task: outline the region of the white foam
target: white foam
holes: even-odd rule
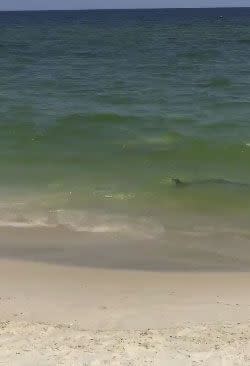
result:
[[[131,218],[125,215],[106,214],[106,213],[96,211],[70,210],[56,209],[58,210],[51,210],[46,213],[25,211],[16,213],[16,212],[0,212],[0,227],[29,228],[55,228],[59,226],[63,226],[71,230],[78,232],[103,233],[119,233],[138,238],[156,238],[160,236],[164,233],[164,228],[161,224],[150,218],[146,217],[137,217]],[[1,220],[1,216],[5,217]]]
[[[43,222],[36,222],[38,221],[30,222],[24,222],[6,221],[0,220],[0,227],[6,227],[23,228],[34,228],[51,227],[55,227],[58,225],[50,225]]]
[[[153,238],[163,234],[164,230],[163,226],[150,218],[141,217],[133,218],[123,215],[112,215],[98,212],[74,211],[61,210],[56,212],[58,223],[68,227],[75,231],[82,232],[105,233],[121,233],[136,237]]]

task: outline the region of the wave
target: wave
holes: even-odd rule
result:
[[[12,211],[6,213],[0,212],[0,227],[27,228],[51,228],[64,227],[75,232],[102,233],[112,233],[125,235],[134,238],[156,239],[163,235],[165,231],[163,225],[152,218],[148,217],[131,217],[124,215],[107,214],[107,213],[95,211],[71,210],[57,209],[59,210],[51,210],[47,212],[25,212],[25,211],[17,213]]]
[[[110,123],[125,123],[134,122],[142,119],[138,117],[133,115],[126,115],[117,113],[113,113],[101,112],[100,113],[72,114],[67,115],[60,118],[56,121],[58,126],[68,126],[70,129],[70,126],[75,125],[84,125],[84,123],[105,123],[103,124]]]

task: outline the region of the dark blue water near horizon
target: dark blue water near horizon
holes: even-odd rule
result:
[[[227,18],[223,20],[236,20],[238,16],[241,20],[250,16],[250,7],[218,7],[214,8],[179,8],[135,9],[113,9],[69,10],[49,10],[9,11],[0,11],[1,21],[2,25],[20,24],[24,23],[26,25],[27,18],[31,24],[48,23],[52,22],[63,21],[65,22],[70,21],[77,22],[81,21],[88,24],[94,23],[100,20],[109,22],[107,24],[121,25],[122,20],[126,22],[141,21],[166,21],[171,24],[177,21],[182,22],[186,20],[188,23],[193,20],[200,21],[216,21],[219,17]]]

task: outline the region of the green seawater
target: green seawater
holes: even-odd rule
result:
[[[135,231],[153,236],[164,234],[169,226],[178,227],[215,224],[222,221],[229,226],[247,226],[250,206],[250,9],[193,9],[179,10],[64,12],[40,12],[0,13],[0,222],[4,225],[28,226],[41,225],[65,225],[76,230],[126,232]],[[176,178],[192,184],[177,188],[170,178]]]

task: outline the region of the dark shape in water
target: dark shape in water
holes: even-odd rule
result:
[[[175,186],[179,187],[180,186],[186,186],[191,184],[189,181],[189,183],[181,181],[180,179],[176,178],[172,178],[172,182],[176,185]]]
[[[238,187],[250,187],[250,184],[247,183],[235,182],[223,179],[219,179],[213,178],[215,179],[209,179],[199,180],[188,182],[183,181],[178,178],[172,178],[172,181],[176,187],[183,187],[197,185],[207,184],[211,184],[228,185]]]
[[[250,44],[250,39],[248,38],[242,38],[244,39],[239,39],[238,41],[239,43]]]

